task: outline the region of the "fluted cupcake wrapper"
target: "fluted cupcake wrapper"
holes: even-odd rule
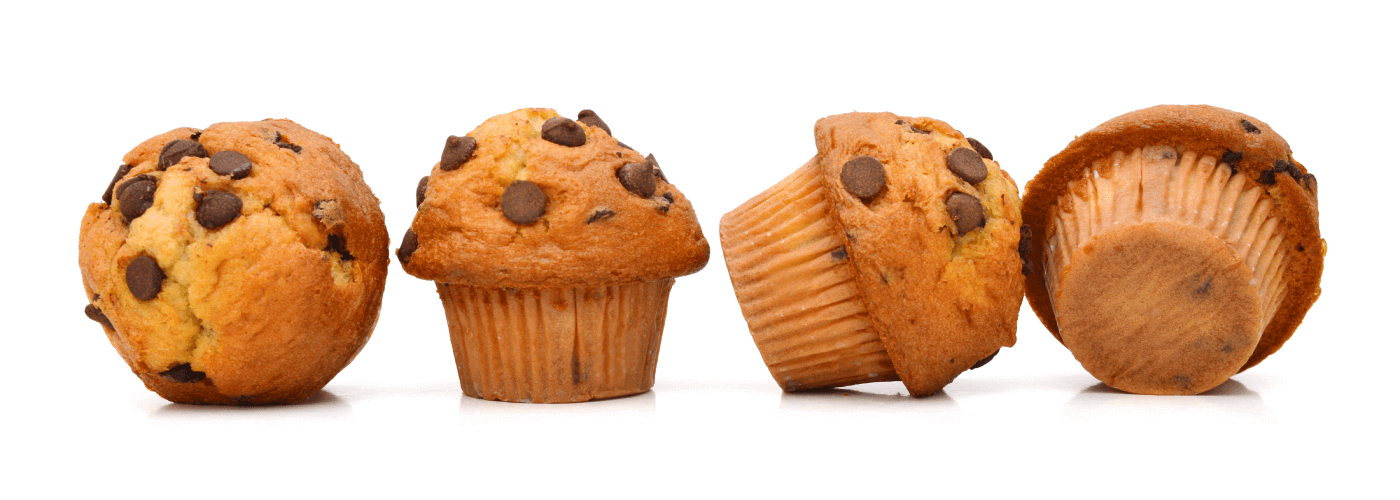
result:
[[[1089,371],[1110,385],[1127,391],[1163,394],[1192,394],[1211,388],[1239,370],[1278,309],[1285,294],[1283,274],[1290,256],[1278,216],[1271,215],[1275,201],[1255,182],[1214,157],[1164,146],[1151,146],[1112,155],[1098,161],[1070,186],[1052,217],[1044,263],[1046,287],[1060,327],[1060,337]],[[1093,268],[1106,262],[1126,267],[1109,271]]]
[[[722,218],[720,232],[722,246],[735,293],[759,351],[777,383],[787,391],[834,387],[870,382],[899,380],[878,333],[873,328],[865,303],[854,280],[855,276],[822,190],[818,167],[811,162]]]
[[[461,386],[465,395],[490,400],[545,403],[577,402],[642,393],[652,388],[669,294],[674,279],[606,286],[563,288],[486,288],[437,283],[446,313]]]

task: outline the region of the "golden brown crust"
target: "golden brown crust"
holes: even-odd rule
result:
[[[352,360],[367,341],[377,320],[388,263],[388,238],[378,200],[364,182],[359,168],[329,139],[287,120],[216,124],[204,130],[181,128],[155,137],[134,148],[123,160],[132,167],[125,180],[144,174],[158,179],[153,206],[128,224],[123,220],[120,200],[89,205],[80,234],[80,265],[88,298],[116,327],[107,331],[110,341],[148,388],[175,402],[221,404],[260,404],[296,402],[315,393]],[[250,176],[236,180],[211,171],[208,158],[186,157],[162,172],[157,166],[162,147],[172,140],[195,137],[210,154],[237,150],[253,163]],[[209,230],[196,220],[197,196],[215,190],[230,192],[242,200],[242,210],[232,222]],[[166,277],[156,299],[138,300],[127,287],[124,269],[142,254],[154,258]],[[159,374],[182,365],[205,376],[201,381],[177,382]],[[331,235],[342,239],[337,249]]]
[[[990,174],[975,186],[956,176],[947,166],[947,157],[954,148],[973,148],[963,135],[943,122],[927,118],[902,117],[891,113],[849,113],[820,119],[815,126],[818,165],[851,263],[868,310],[899,375],[914,396],[934,394],[975,363],[1015,343],[1016,320],[1024,287],[1019,256],[1020,202],[1015,182],[992,160],[983,160]],[[884,164],[887,181],[883,191],[866,203],[843,187],[841,175],[845,163],[861,155],[870,155]],[[986,225],[960,236],[944,202],[955,192],[971,195],[981,202]]]
[[[1326,246],[1319,233],[1316,182],[1303,165],[1293,160],[1288,143],[1264,122],[1244,114],[1205,105],[1161,105],[1128,113],[1108,121],[1072,141],[1064,150],[1047,161],[1044,168],[1025,186],[1024,217],[1033,234],[1030,254],[1031,272],[1027,277],[1026,297],[1045,326],[1059,339],[1059,332],[1045,284],[1044,268],[1046,236],[1052,212],[1072,181],[1091,168],[1094,161],[1109,156],[1114,152],[1161,145],[1224,159],[1228,153],[1241,155],[1233,163],[1240,173],[1262,185],[1274,200],[1285,239],[1294,245],[1285,275],[1287,292],[1282,305],[1266,328],[1256,349],[1240,371],[1253,366],[1277,350],[1291,336],[1320,292],[1319,285]]]
[[[548,109],[524,109],[491,118],[467,135],[476,141],[475,151],[461,167],[448,171],[435,164],[428,182],[425,196],[411,227],[419,243],[404,265],[406,273],[437,282],[487,287],[557,287],[652,281],[694,273],[705,266],[710,251],[688,198],[659,175],[653,196],[641,197],[624,187],[615,173],[626,164],[647,162],[641,154],[625,147],[599,126],[584,126],[588,141],[579,147],[567,147],[541,138],[541,125],[558,114]],[[518,225],[502,214],[501,199],[508,185],[515,181],[528,181],[540,187],[547,199],[543,215],[533,223]]]

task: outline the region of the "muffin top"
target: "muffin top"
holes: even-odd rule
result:
[[[904,117],[887,113],[850,113],[823,118],[815,124],[818,166],[845,243],[845,248],[871,316],[900,377],[913,394],[924,395],[937,391],[966,369],[1015,341],[1016,318],[1023,292],[1022,261],[1017,251],[1021,240],[1021,206],[1016,184],[981,143],[969,138],[942,121],[921,117]]]
[[[1257,364],[1280,347],[1289,338],[1320,293],[1319,285],[1327,243],[1320,238],[1316,178],[1294,159],[1289,144],[1266,123],[1248,115],[1207,105],[1159,105],[1118,116],[1075,138],[1065,149],[1047,161],[1044,167],[1025,188],[1024,218],[1033,235],[1029,256],[1030,268],[1026,289],[1027,300],[1048,329],[1059,339],[1059,332],[1044,280],[1045,244],[1049,225],[1060,198],[1067,194],[1072,180],[1082,177],[1094,162],[1118,151],[1129,152],[1141,147],[1168,146],[1180,151],[1212,156],[1267,192],[1273,199],[1285,240],[1293,244],[1284,276],[1287,295],[1272,321],[1265,328],[1257,348],[1241,371]]]
[[[704,268],[710,251],[688,199],[666,178],[654,156],[644,156],[613,138],[607,125],[588,109],[580,113],[578,121],[559,116],[553,109],[530,108],[493,117],[463,137],[448,137],[440,161],[418,186],[418,212],[397,253],[408,274],[437,282],[489,287],[562,287],[649,281],[690,274]]]
[[[214,124],[205,129],[179,128],[146,140],[127,153],[101,200],[89,206],[81,224],[79,256],[84,287],[88,293],[90,316],[102,323],[112,343],[139,377],[167,398],[189,402],[256,404],[298,400],[317,390],[355,356],[367,340],[377,320],[388,263],[388,238],[378,200],[364,181],[359,167],[330,139],[286,119]]]

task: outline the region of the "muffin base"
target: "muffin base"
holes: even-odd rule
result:
[[[900,380],[870,317],[842,242],[837,236],[838,226],[829,216],[831,210],[823,194],[819,168],[814,161],[724,216],[720,226],[721,243],[735,293],[755,342],[775,381],[786,391],[827,388],[871,382]]]
[[[606,286],[562,288],[488,288],[436,283],[446,314],[463,394],[482,399],[515,402],[554,403],[578,402],[643,393],[652,388],[672,278],[647,282]]]
[[[1285,293],[1281,273],[1288,257],[1277,217],[1271,216],[1274,201],[1242,176],[1214,158],[1161,145],[1117,153],[1094,164],[1059,201],[1060,211],[1054,216],[1048,246],[1045,278],[1061,339],[1089,373],[1110,386],[1130,392],[1149,394],[1197,394],[1223,383],[1248,361]]]

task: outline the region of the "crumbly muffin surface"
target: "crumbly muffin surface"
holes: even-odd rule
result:
[[[180,128],[147,140],[127,154],[102,203],[90,204],[83,218],[80,235],[80,267],[89,302],[89,316],[102,323],[110,341],[146,385],[170,400],[189,403],[256,404],[293,402],[314,394],[355,356],[368,339],[377,320],[388,260],[388,238],[377,200],[363,180],[360,170],[331,140],[285,119],[255,122],[220,123],[203,130]]]
[[[709,259],[709,249],[688,199],[668,181],[654,157],[643,155],[618,142],[595,113],[584,112],[577,121],[561,117],[551,109],[523,109],[489,119],[464,137],[450,137],[445,144],[442,159],[420,185],[418,212],[397,254],[405,270],[416,277],[444,283],[490,287],[560,287],[650,281],[690,274],[702,269]]]
[[[865,303],[901,379],[915,396],[934,393],[963,372],[1015,342],[1016,319],[1023,293],[1022,260],[1017,254],[1021,239],[1020,199],[1015,183],[985,148],[938,119],[901,117],[890,113],[850,113],[823,118],[815,127],[819,166],[845,242],[843,256],[852,262]],[[874,175],[872,159],[880,165],[880,175]]]

